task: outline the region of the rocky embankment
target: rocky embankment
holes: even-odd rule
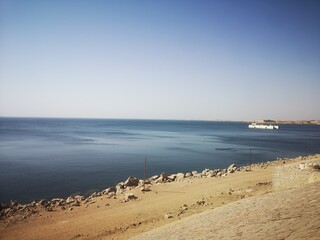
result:
[[[139,179],[135,177],[129,177],[123,182],[118,183],[116,186],[107,188],[99,192],[95,192],[88,196],[76,195],[69,196],[68,198],[56,198],[49,200],[43,199],[34,201],[28,204],[22,204],[15,201],[11,201],[10,204],[0,204],[0,220],[10,219],[14,220],[25,219],[34,214],[40,214],[45,211],[59,211],[57,210],[73,211],[75,207],[84,206],[88,207],[91,204],[95,203],[96,198],[103,196],[110,198],[119,198],[124,202],[136,199],[137,197],[129,191],[135,188],[140,188],[141,191],[151,191],[152,185],[161,184],[178,181],[183,181],[187,179],[202,178],[214,178],[227,177],[237,171],[241,171],[245,172],[252,171],[252,168],[256,167],[267,168],[270,164],[279,162],[286,163],[291,159],[285,158],[278,158],[278,160],[259,163],[246,166],[238,167],[234,164],[231,164],[227,169],[205,169],[201,172],[194,171],[185,173],[178,173],[169,175],[162,173],[151,177],[145,180]],[[311,156],[299,157],[302,160],[313,157]]]

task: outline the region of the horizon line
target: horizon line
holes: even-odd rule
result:
[[[194,121],[215,122],[251,122],[267,120],[276,121],[285,121],[283,122],[290,121],[298,122],[307,121],[320,121],[320,119],[306,119],[300,120],[294,119],[296,120],[280,119],[282,120],[276,119],[253,119],[247,120],[249,119],[243,120],[238,120],[218,119],[211,120],[207,119],[178,119],[164,118],[160,119],[154,118],[128,118],[108,117],[60,117],[54,116],[56,117],[42,116],[6,116],[0,115],[0,118],[26,118],[47,119],[86,119],[91,120],[89,119],[96,120],[141,120],[160,121],[158,120],[167,121]]]

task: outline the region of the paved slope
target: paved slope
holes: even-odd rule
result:
[[[242,200],[211,210],[207,211],[161,227],[135,237],[131,240],[158,239],[257,239],[320,239],[320,182],[298,188]]]

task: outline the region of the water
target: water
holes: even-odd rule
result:
[[[249,164],[249,149],[252,149],[252,162],[272,160],[278,157],[287,157],[318,153],[320,152],[320,126],[306,125],[281,125],[279,130],[248,129],[247,123],[229,122],[184,121],[130,120],[64,119],[15,118],[0,118],[0,202],[8,202],[11,198],[23,202],[30,202],[35,199],[61,197],[65,197],[75,193],[86,194],[112,186],[130,176],[143,177],[144,158],[148,160],[148,177],[163,172],[169,173],[186,172],[194,170],[200,171],[206,168],[225,168],[230,164],[235,162],[238,166]]]

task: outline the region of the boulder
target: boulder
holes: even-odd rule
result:
[[[125,188],[126,187],[129,187],[138,186],[139,182],[139,179],[135,177],[130,176],[124,183]]]
[[[123,182],[121,182],[117,184],[115,188],[116,188],[116,192],[117,194],[122,193],[125,187]]]
[[[216,173],[212,170],[208,170],[210,171],[206,172],[206,176],[208,177],[212,177],[216,176]]]
[[[38,203],[40,206],[47,207],[49,204],[50,203],[46,200],[43,199],[38,202]]]
[[[75,199],[71,196],[67,198],[65,202],[67,203],[65,204],[69,204],[75,202]]]
[[[140,178],[138,186],[142,186],[146,184],[146,181],[141,179]]]
[[[172,175],[168,176],[168,180],[173,181],[175,181],[177,176],[177,174],[170,174]]]
[[[160,176],[156,181],[157,182],[166,182],[168,178],[168,177],[165,173],[161,173]]]
[[[98,197],[102,195],[100,192],[95,192],[91,194],[90,197],[93,198]]]
[[[76,195],[72,197],[77,201],[82,201],[86,198],[84,196],[80,195]],[[99,195],[101,195],[100,192]]]
[[[202,175],[206,175],[206,173],[210,171],[210,169],[205,169],[202,171]]]
[[[183,173],[177,173],[176,176],[176,181],[180,181],[185,178],[185,174]]]
[[[116,195],[116,193],[114,192],[109,192],[108,195],[110,197],[112,197]]]
[[[18,205],[17,201],[13,200],[10,201],[10,206],[13,207],[17,206]]]
[[[237,168],[235,164],[231,164],[227,169],[227,173],[234,173],[237,169]]]
[[[107,195],[112,192],[116,192],[116,188],[115,187],[112,187],[108,188],[104,190],[101,192],[103,195]]]
[[[137,199],[137,197],[132,193],[128,193],[126,194],[125,195],[125,201],[128,201]]]
[[[159,178],[159,175],[155,175],[151,177],[150,180],[153,181],[154,181]]]
[[[189,172],[185,174],[186,175],[184,176],[188,178],[192,176],[192,173]]]

